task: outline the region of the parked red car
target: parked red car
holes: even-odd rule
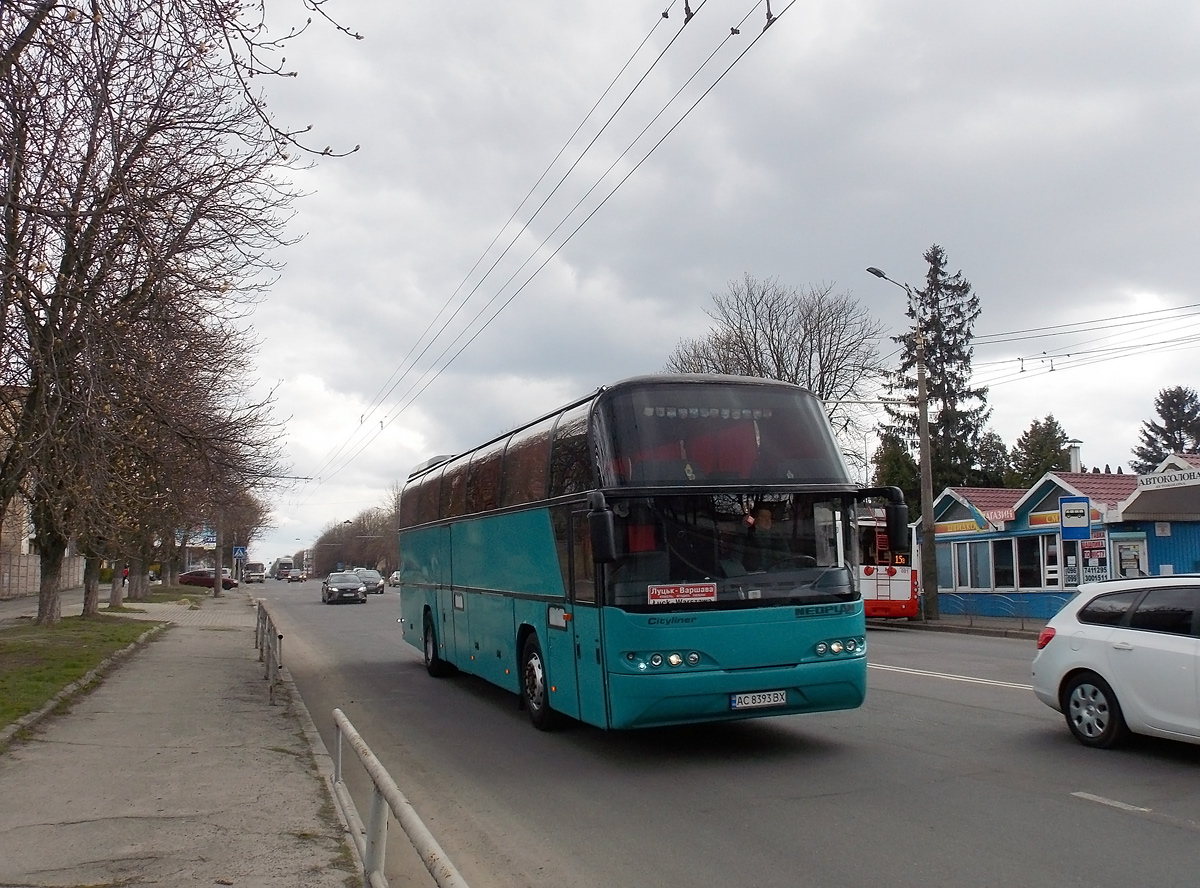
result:
[[[181,573],[178,577],[178,583],[182,585],[212,588],[213,584],[214,570],[210,568],[202,568]],[[222,579],[222,589],[229,590],[238,586],[238,581],[225,575]]]

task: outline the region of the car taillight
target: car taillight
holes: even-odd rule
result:
[[[1056,633],[1055,629],[1048,626],[1041,630],[1037,642],[1037,649],[1042,650],[1052,639]]]

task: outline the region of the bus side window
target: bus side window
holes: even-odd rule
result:
[[[578,602],[595,603],[596,599],[595,582],[595,564],[593,559],[587,512],[577,511],[571,514],[571,524],[573,539],[572,551],[573,573],[573,599]]]
[[[561,506],[551,509],[551,519],[564,587],[568,598],[577,602],[595,603],[595,567],[592,558],[589,532],[586,512],[580,511],[572,514],[570,506]]]

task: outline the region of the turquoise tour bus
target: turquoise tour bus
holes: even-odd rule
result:
[[[906,542],[907,508],[897,488],[863,489],[850,479],[821,402],[804,388],[765,379],[661,374],[618,382],[458,456],[432,459],[411,474],[401,496],[399,530],[401,621],[404,640],[422,651],[429,674],[472,673],[519,695],[536,728],[548,730],[565,716],[603,728],[619,729],[846,709],[862,705],[866,691],[865,617],[858,581],[857,503],[883,499],[888,534]]]

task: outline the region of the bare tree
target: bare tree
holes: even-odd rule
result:
[[[247,366],[230,337],[272,265],[267,253],[280,244],[292,196],[279,175],[290,163],[227,59],[215,50],[212,23],[177,14],[189,4],[113,0],[88,18],[44,16],[33,33],[22,30],[0,68],[0,154],[5,160],[3,188],[0,374],[8,392],[0,425],[0,508],[19,494],[30,499],[43,571],[38,621],[49,625],[59,620],[58,582],[63,556],[72,533],[95,530],[104,521],[137,515],[113,490],[168,496],[166,466],[208,486],[210,507],[221,508],[224,491],[251,488],[273,473],[276,457],[266,405],[251,403],[242,394]]]
[[[863,437],[861,404],[883,378],[885,370],[877,348],[885,329],[848,293],[835,293],[831,285],[810,286],[805,290],[786,287],[774,279],[759,280],[747,273],[741,281],[730,282],[726,294],[713,296],[712,329],[701,338],[681,341],[665,365],[669,372],[729,374],[777,379],[803,386],[825,401],[835,430],[851,463],[862,463],[867,457],[857,451]]]

